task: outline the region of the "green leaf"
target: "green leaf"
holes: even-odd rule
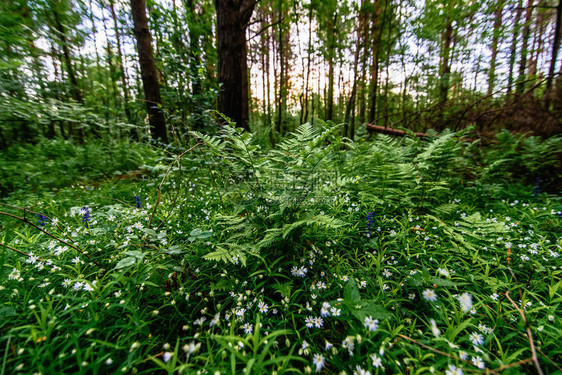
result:
[[[372,317],[373,319],[377,319],[381,320],[390,318],[391,316],[383,307],[379,305],[372,301],[363,301],[360,305],[361,307],[357,309],[352,307],[351,312],[359,321],[363,322],[366,317]]]
[[[13,307],[7,306],[6,307],[0,308],[0,317],[4,318],[17,315],[16,311]]]
[[[128,255],[131,257],[133,257],[139,260],[141,260],[144,258],[145,254],[144,254],[139,251],[127,251],[122,254],[127,255]]]
[[[173,255],[178,255],[184,253],[184,251],[181,247],[177,245],[173,245],[166,249],[162,249],[161,251],[168,254]]]
[[[361,301],[359,290],[354,279],[352,277],[347,283],[344,288],[344,299],[348,302],[353,302],[353,303]]]
[[[458,286],[459,284],[450,280],[439,278],[435,277],[437,278],[433,278],[432,283],[435,284],[439,286],[450,287]]]
[[[133,257],[128,257],[119,261],[115,267],[115,269],[121,269],[132,266],[137,262],[137,258]]]

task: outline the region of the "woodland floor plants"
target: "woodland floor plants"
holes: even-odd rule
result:
[[[261,150],[250,135],[226,126],[214,137],[194,132],[194,144],[170,158],[156,155],[144,166],[146,179],[97,181],[95,190],[77,186],[52,192],[5,199],[0,210],[0,349],[2,373],[217,373],[221,374],[320,373],[397,373],[430,372],[453,374],[486,372],[494,374],[561,371],[560,337],[562,290],[560,253],[562,244],[561,199],[541,192],[535,196],[533,186],[492,184],[477,180],[467,182],[450,160],[462,160],[466,146],[458,133],[446,133],[430,140],[376,136],[368,142],[353,143],[338,136],[339,127],[318,124],[301,126],[272,150]]]

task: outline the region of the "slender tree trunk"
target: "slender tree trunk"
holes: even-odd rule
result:
[[[68,73],[71,84],[71,94],[74,100],[75,100],[79,103],[83,103],[83,99],[82,94],[80,90],[72,62],[69,45],[65,29],[60,19],[60,16],[55,8],[52,8],[53,17],[55,22],[55,26],[58,36],[60,40],[64,58]]]
[[[519,0],[514,20],[513,29],[513,35],[510,50],[509,68],[507,93],[511,92],[514,80],[514,68],[516,57],[518,36],[520,27],[519,23],[521,18],[522,12],[523,0]]]
[[[117,55],[118,57],[117,62],[122,85],[123,87],[124,109],[127,119],[130,123],[134,122],[130,112],[130,96],[127,77],[127,73],[124,66],[124,58],[121,45],[121,40],[118,21],[114,5],[114,0],[110,0],[109,2],[111,14],[113,22],[116,42],[117,48]]]
[[[359,56],[361,48],[361,41],[362,33],[364,25],[364,13],[365,12],[361,11],[359,17],[359,21],[357,29],[357,38],[355,48],[353,68],[353,78],[352,89],[346,111],[344,126],[344,132],[343,136],[347,138],[348,128],[349,126],[349,139],[354,140],[354,118],[357,87],[357,80],[358,70]]]
[[[440,103],[444,103],[447,101],[450,83],[450,76],[451,70],[450,66],[451,50],[451,46],[453,39],[453,20],[449,18],[446,25],[442,38],[441,60],[440,69],[440,86],[439,93]]]
[[[522,40],[521,55],[519,65],[519,71],[516,88],[518,93],[523,93],[525,88],[525,77],[527,68],[528,44],[530,34],[530,30],[532,21],[533,4],[534,0],[528,0],[526,12],[525,17],[525,22],[522,34]]]
[[[279,7],[280,7],[278,15],[279,19],[278,36],[279,54],[280,70],[279,85],[278,108],[277,127],[277,131],[281,136],[283,133],[283,115],[285,110],[286,96],[287,94],[285,89],[286,87],[285,79],[286,73],[287,68],[285,58],[285,48],[288,46],[285,46],[285,32],[282,23],[282,18],[284,17],[283,6],[283,2],[279,1]]]
[[[151,36],[148,27],[148,23],[145,0],[131,0],[131,4],[134,26],[134,32],[137,44],[141,74],[147,110],[149,116],[150,130],[152,137],[166,143],[168,142],[165,119],[161,106],[162,104],[158,79],[158,74],[155,63],[151,41]]]
[[[387,10],[388,0],[385,5],[385,14],[388,18],[387,26],[388,25],[387,49],[386,54],[386,66],[385,89],[384,104],[383,111],[384,123],[385,129],[388,125],[389,119],[388,109],[389,107],[389,92],[390,74],[389,70],[390,64],[390,58],[392,46],[392,18],[387,14],[393,12],[391,7],[389,11]]]
[[[490,95],[493,93],[495,84],[496,70],[496,64],[498,52],[498,46],[501,32],[502,24],[503,9],[504,5],[504,0],[500,0],[497,4],[494,13],[494,20],[492,41],[491,48],[491,55],[489,72],[488,77],[488,89],[487,94]]]
[[[105,34],[106,40],[106,45],[107,61],[110,71],[110,75],[109,79],[113,88],[113,98],[115,106],[120,106],[121,101],[119,99],[119,95],[115,80],[114,78],[117,76],[116,71],[114,64],[114,55],[108,33],[107,26],[105,20],[104,18],[102,22]],[[107,110],[106,112],[106,116],[110,116]]]
[[[366,93],[367,89],[366,80],[367,75],[366,71],[369,52],[369,45],[368,41],[369,37],[369,30],[367,18],[367,14],[365,8],[365,0],[361,0],[361,8],[363,15],[363,21],[364,23],[361,38],[362,42],[361,43],[362,50],[361,57],[361,74],[359,94],[359,123],[364,125],[366,117]]]
[[[333,121],[334,103],[334,63],[336,51],[336,32],[337,16],[337,12],[334,11],[332,18],[328,20],[328,36],[329,40],[328,45],[328,85],[327,92],[326,115],[326,121]]]
[[[313,52],[312,37],[312,7],[310,7],[309,12],[308,34],[307,57],[306,71],[305,76],[304,95],[304,99],[302,107],[301,119],[300,123],[302,124],[308,122],[309,108],[309,100],[310,94],[309,89],[311,68]]]
[[[246,37],[246,28],[254,9],[257,0],[241,0],[237,1],[225,0],[215,0],[217,16],[217,38],[219,83],[220,87],[219,98],[219,111],[229,117],[240,127],[249,130],[248,120],[249,116],[249,90]]]
[[[558,54],[560,47],[562,28],[562,0],[559,0],[556,10],[556,19],[555,23],[552,49],[551,60],[550,62],[546,87],[549,89],[552,87]]]
[[[203,128],[204,124],[202,117],[203,117],[203,109],[200,103],[202,92],[202,85],[199,70],[201,63],[201,54],[203,50],[201,44],[200,25],[198,25],[199,21],[194,2],[193,0],[188,0],[187,5],[189,33],[189,67],[191,79],[191,90],[192,104],[195,120],[194,126],[197,130]]]
[[[370,100],[370,106],[368,122],[373,124],[376,118],[377,104],[377,98],[379,74],[379,64],[380,44],[382,36],[382,30],[384,27],[381,21],[381,0],[374,0],[374,7],[372,15],[372,41],[371,50],[372,54],[371,75]]]

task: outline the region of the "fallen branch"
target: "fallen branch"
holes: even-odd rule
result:
[[[367,124],[366,126],[368,131],[372,132],[376,132],[391,135],[401,136],[405,136],[411,134],[413,134],[418,137],[423,138],[429,138],[434,137],[430,135],[425,133],[415,132],[411,133],[403,130],[385,127],[377,125],[371,124]]]
[[[505,296],[517,310],[521,316],[525,325],[532,355],[532,359],[539,375],[543,375],[544,374],[540,366],[536,352],[534,343],[530,326],[526,318],[525,314],[509,296],[509,291],[505,292]]]

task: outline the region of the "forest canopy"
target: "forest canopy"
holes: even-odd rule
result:
[[[117,0],[13,0],[0,3],[0,97],[4,105],[0,111],[0,146],[58,136],[80,138],[102,135],[148,137],[147,122],[159,121],[161,130],[151,137],[183,143],[189,128],[213,132],[222,120],[216,109],[242,127],[267,134],[271,143],[298,125],[318,119],[345,124],[344,135],[354,139],[355,130],[367,123],[387,127],[398,127],[423,132],[430,128],[459,130],[473,123],[483,138],[502,128],[548,136],[560,132],[560,56],[561,2],[554,0],[395,1],[387,0],[304,0],[218,1],[168,0],[129,1]],[[152,73],[142,73],[148,55],[155,61]],[[146,30],[144,42],[138,42],[136,30]],[[147,15],[143,21],[135,20],[134,13]],[[135,26],[135,22],[146,22],[146,26]],[[145,86],[148,75],[153,83]]]

